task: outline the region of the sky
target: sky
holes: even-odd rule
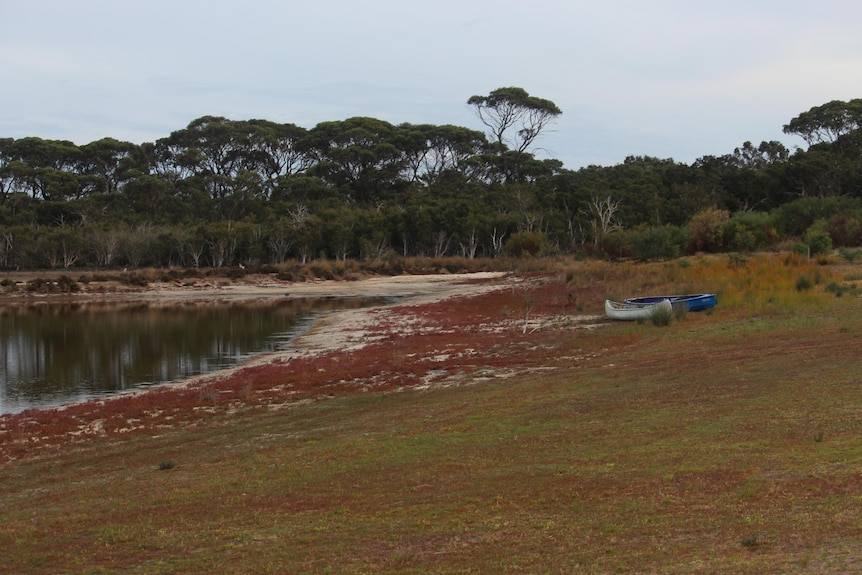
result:
[[[830,101],[862,98],[862,3],[857,0],[648,0],[301,0],[0,0],[0,138],[38,137],[84,144],[106,137],[136,143],[153,142],[203,116],[222,116],[232,120],[262,119],[312,128],[318,123],[364,115],[397,124],[451,124],[478,130],[485,129],[466,100],[510,85],[555,103],[563,112],[536,144],[536,157],[560,159],[567,169],[620,164],[630,155],[645,155],[691,163],[704,156],[728,154],[745,142],[780,141],[791,149],[805,146],[800,138],[783,134],[782,127],[798,114]]]

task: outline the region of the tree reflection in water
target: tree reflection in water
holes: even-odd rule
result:
[[[291,339],[315,315],[324,311],[373,305],[381,300],[360,298],[284,299],[251,302],[188,302],[180,304],[80,303],[23,305],[4,307],[0,313],[0,414],[85,400],[149,384],[173,381],[226,368],[257,354],[285,348]]]

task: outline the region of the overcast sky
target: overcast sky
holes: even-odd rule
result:
[[[107,136],[136,143],[157,140],[207,114],[237,120],[258,118],[310,128],[321,122],[365,115],[395,123],[452,124],[482,130],[466,100],[501,87],[516,86],[555,103],[564,113],[540,143],[536,156],[561,159],[567,168],[619,164],[629,155],[650,155],[689,163],[703,156],[728,154],[746,141],[779,140],[791,148],[804,142],[782,133],[782,126],[800,113],[828,101],[862,98],[862,3],[857,0],[772,0],[586,0],[301,0],[0,0],[0,136],[71,140],[79,146]]]

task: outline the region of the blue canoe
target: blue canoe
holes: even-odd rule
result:
[[[656,303],[664,299],[669,300],[674,306],[685,305],[689,311],[699,311],[713,308],[716,304],[716,294],[692,294],[688,295],[679,295],[651,296],[625,299],[625,303],[642,304]]]

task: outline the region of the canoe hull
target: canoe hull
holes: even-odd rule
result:
[[[716,304],[716,294],[690,294],[686,295],[652,296],[635,298],[627,298],[624,303],[641,304],[646,304],[655,303],[664,299],[669,300],[673,306],[680,306],[684,305],[689,311],[700,311],[713,308]]]
[[[610,319],[627,321],[648,320],[656,313],[670,313],[673,309],[671,302],[667,299],[663,299],[659,301],[648,303],[633,303],[615,302],[611,300],[605,300],[605,308],[606,314]]]

